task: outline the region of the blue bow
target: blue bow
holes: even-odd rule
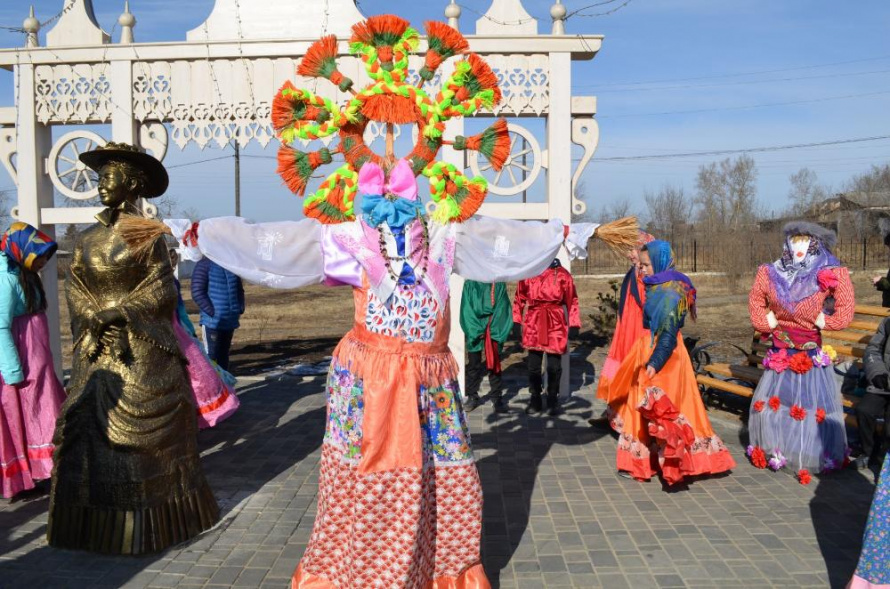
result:
[[[361,206],[365,222],[375,228],[385,221],[391,228],[403,227],[422,213],[423,209],[420,201],[414,201],[399,197],[392,200],[380,195],[374,195],[364,194]]]

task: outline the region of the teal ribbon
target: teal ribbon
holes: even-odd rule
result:
[[[365,222],[372,227],[377,227],[383,222],[387,223],[390,228],[396,228],[403,227],[423,213],[422,204],[416,200],[410,200],[403,198],[390,199],[380,195],[366,195],[362,197],[361,207]]]

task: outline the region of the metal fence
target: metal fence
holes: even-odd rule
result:
[[[730,263],[742,266],[736,270],[753,270],[757,265],[777,259],[781,254],[781,241],[772,237],[768,239],[759,236],[749,240],[736,240],[732,243],[710,240],[688,239],[672,242],[677,269],[684,272],[726,272]],[[890,262],[887,249],[879,237],[860,240],[841,240],[836,246],[834,252],[843,264],[852,270],[863,269],[887,269]],[[628,261],[616,255],[594,239],[588,246],[588,259],[573,261],[572,268],[573,274],[617,274],[627,272]],[[729,247],[734,251],[728,252]]]

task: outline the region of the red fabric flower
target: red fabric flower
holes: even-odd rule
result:
[[[762,448],[758,447],[755,447],[752,452],[750,457],[752,465],[759,469],[763,469],[767,467],[767,462],[765,454]]]
[[[807,412],[804,408],[799,405],[795,404],[790,409],[790,416],[794,419],[800,421],[804,420],[807,414]]]
[[[756,402],[755,402],[753,406],[754,411],[759,413],[760,411],[761,413],[764,408],[765,404],[765,402],[761,400]]]
[[[778,408],[779,410],[781,404],[780,400],[778,396],[774,396],[769,399],[769,404],[770,408],[774,411],[778,411]]]
[[[797,474],[798,480],[802,485],[808,485],[811,481],[811,476],[808,470],[804,469],[800,469]]]
[[[834,289],[839,285],[839,281],[834,272],[829,269],[823,269],[817,273],[817,279],[821,290],[826,291]]]
[[[812,360],[806,352],[801,352],[794,355],[791,360],[790,365],[791,370],[799,374],[806,374],[813,366]]]
[[[816,421],[820,424],[825,420],[826,416],[826,414],[825,409],[820,407],[821,408],[817,408],[815,416]]]

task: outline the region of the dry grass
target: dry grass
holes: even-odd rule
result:
[[[339,339],[351,327],[353,320],[353,296],[350,288],[309,287],[295,291],[284,291],[246,285],[247,309],[241,320],[242,327],[236,332],[233,347],[233,370],[238,374],[257,373],[285,364],[317,360],[330,354]],[[719,341],[745,346],[750,343],[751,330],[747,312],[747,287],[753,280],[753,275],[740,278],[736,288],[723,276],[701,276],[694,278],[699,298],[699,321],[687,323],[684,335],[700,338],[702,342]],[[582,338],[590,349],[588,361],[598,367],[602,365],[608,343],[590,333],[589,315],[597,311],[597,293],[607,291],[609,279],[581,276],[576,279],[582,318]],[[852,272],[858,303],[880,305],[880,294],[872,288],[871,277],[877,272]],[[71,342],[67,306],[62,304],[63,360],[67,367],[71,361]],[[183,282],[184,297],[193,320],[198,325],[197,308],[191,300],[188,281]],[[522,360],[521,355],[511,354],[505,363],[509,365]],[[509,285],[508,292],[515,292],[515,285]]]

